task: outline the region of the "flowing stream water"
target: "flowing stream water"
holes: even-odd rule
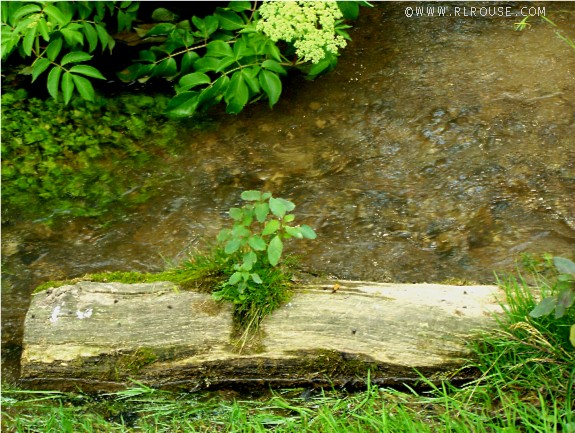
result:
[[[150,175],[158,177],[157,189],[149,202],[105,221],[82,218],[61,218],[52,225],[31,221],[12,222],[3,229],[2,351],[4,376],[8,381],[17,377],[23,320],[33,288],[40,282],[107,270],[159,271],[210,241],[227,222],[227,209],[240,203],[241,190],[262,189],[295,202],[297,219],[317,229],[317,241],[295,241],[289,250],[300,255],[302,269],[348,279],[408,282],[439,282],[451,279],[493,283],[495,272],[513,272],[521,252],[548,253],[574,258],[575,241],[575,51],[556,36],[555,28],[534,16],[527,31],[513,32],[513,24],[521,18],[497,17],[406,17],[406,8],[415,3],[383,3],[372,9],[363,8],[336,70],[312,83],[296,75],[286,79],[281,100],[271,111],[264,102],[252,105],[237,117],[213,112],[216,125],[203,132],[182,127],[179,153],[150,167]],[[541,3],[564,35],[575,38],[575,3]],[[511,3],[514,13],[525,4]]]

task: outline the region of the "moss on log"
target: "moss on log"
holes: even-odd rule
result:
[[[501,311],[494,297],[501,294],[495,286],[465,286],[384,284],[367,282],[331,281],[300,287],[289,303],[264,320],[257,335],[240,352],[233,322],[231,306],[216,302],[207,294],[179,290],[173,283],[164,282],[136,284],[82,282],[35,293],[26,318],[21,365],[22,386],[67,390],[80,388],[86,391],[115,390],[129,386],[133,380],[161,388],[193,390],[214,387],[263,385],[267,386],[356,385],[364,382],[369,372],[372,381],[381,385],[418,382],[421,374],[434,378],[470,379],[474,372],[460,369],[469,353],[466,343],[480,331],[488,331],[496,326],[492,313]]]

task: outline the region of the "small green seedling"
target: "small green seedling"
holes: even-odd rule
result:
[[[238,303],[249,301],[250,291],[263,283],[262,277],[266,271],[279,265],[281,261],[285,240],[292,238],[301,239],[316,239],[316,234],[312,228],[307,225],[293,225],[296,216],[289,213],[294,210],[295,204],[288,200],[280,198],[274,198],[271,193],[251,190],[242,192],[241,197],[247,203],[240,208],[236,207],[230,209],[229,213],[234,222],[232,229],[222,229],[217,238],[219,244],[223,247],[225,254],[229,255],[234,262],[232,274],[220,290],[214,293],[214,297],[218,300],[223,299]]]

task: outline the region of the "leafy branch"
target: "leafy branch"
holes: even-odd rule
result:
[[[196,16],[174,23],[175,14],[163,8],[154,16],[166,20],[155,25],[142,36],[150,40],[161,40],[159,44],[140,51],[136,62],[117,74],[121,80],[128,82],[162,78],[175,83],[176,94],[167,107],[167,113],[177,117],[192,116],[195,112],[223,101],[228,113],[238,114],[248,103],[267,97],[271,108],[276,104],[282,93],[281,76],[287,74],[288,68],[297,68],[312,79],[333,69],[337,63],[337,47],[343,47],[349,37],[344,19],[357,19],[360,2],[328,2],[324,3],[302,2],[290,2],[297,8],[301,22],[294,23],[300,30],[282,41],[268,35],[260,24],[285,19],[281,14],[281,2],[277,4],[280,9],[262,16],[256,2],[244,1],[231,1],[227,7],[218,7],[213,14],[201,18]],[[33,59],[25,72],[31,75],[34,82],[47,71],[47,90],[53,98],[58,99],[61,93],[66,104],[71,100],[75,90],[86,100],[94,100],[94,90],[90,79],[105,79],[99,70],[87,64],[98,47],[111,52],[116,43],[106,28],[112,18],[117,19],[117,31],[129,29],[136,17],[140,2],[124,1],[77,1],[2,2],[2,60],[6,59],[15,51],[24,59]],[[302,45],[313,45],[314,53],[312,64],[300,52]],[[319,39],[305,41],[307,33],[303,28],[310,29],[322,35]],[[324,29],[325,21],[319,22],[320,13],[323,18],[329,17],[331,24],[329,32]]]
[[[82,98],[90,101],[94,101],[95,93],[89,78],[100,79],[105,78],[95,67],[81,63],[89,61],[93,58],[91,54],[100,46],[103,53],[106,48],[111,52],[116,42],[107,31],[105,20],[108,16],[116,16],[118,30],[129,28],[135,18],[140,3],[131,1],[113,2],[76,2],[63,1],[59,2],[2,2],[2,41],[1,50],[2,60],[6,60],[16,49],[22,58],[33,58],[32,64],[24,72],[31,74],[33,82],[48,70],[47,87],[48,91],[53,98],[57,100],[61,89],[66,105],[71,99],[75,88]]]

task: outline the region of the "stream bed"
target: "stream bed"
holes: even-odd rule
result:
[[[374,9],[363,8],[335,71],[312,82],[293,75],[284,81],[284,94],[272,111],[265,103],[254,104],[236,117],[215,110],[213,126],[204,131],[181,129],[178,154],[149,167],[150,176],[158,176],[157,188],[149,202],[103,220],[61,217],[50,225],[37,221],[13,221],[3,227],[2,366],[5,381],[17,378],[23,319],[34,287],[42,281],[75,277],[91,272],[109,270],[159,271],[207,245],[228,222],[227,209],[240,203],[240,192],[250,189],[266,190],[296,203],[296,221],[311,225],[319,235],[317,241],[293,241],[289,251],[300,256],[303,270],[344,279],[408,282],[440,282],[454,279],[484,283],[494,282],[494,273],[513,272],[521,253],[550,253],[574,258],[575,242],[575,51],[557,37],[555,28],[534,16],[525,32],[515,32],[512,25],[522,17],[406,17],[406,8],[414,3],[378,3]],[[575,38],[575,3],[541,3],[562,33]],[[525,5],[511,2],[513,12]]]

